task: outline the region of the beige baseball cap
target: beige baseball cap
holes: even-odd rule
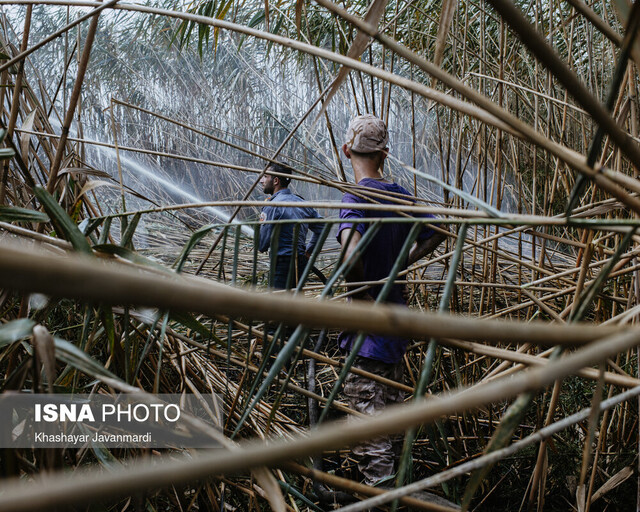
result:
[[[388,132],[386,124],[379,118],[370,114],[367,114],[358,116],[351,120],[346,135],[346,145],[352,150],[359,153],[371,153],[382,150],[386,148],[389,140]]]

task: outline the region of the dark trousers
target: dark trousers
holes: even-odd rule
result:
[[[298,254],[297,266],[294,260],[294,268],[290,270],[292,262],[292,256],[280,255],[276,258],[276,263],[271,276],[270,287],[274,289],[288,289],[295,288],[306,266],[308,260],[305,255]],[[265,329],[267,334],[274,335],[277,324],[266,324]],[[286,328],[280,336],[288,337],[291,333],[291,328]]]
[[[308,259],[303,255],[299,254],[296,262],[292,261],[292,257],[280,255],[277,258],[275,268],[273,269],[273,273],[271,287],[277,289],[286,289],[295,288],[306,266]],[[290,270],[292,263],[293,263],[294,268]]]
[[[292,266],[292,256],[277,256],[276,264],[272,274],[270,287],[274,289],[289,289],[296,288],[309,260],[304,254],[298,254],[297,262],[293,261],[293,269]],[[315,266],[310,270],[324,283],[326,283],[326,278]],[[274,335],[277,324],[266,324],[265,329],[267,334]],[[286,327],[282,333],[283,339],[288,337],[294,330],[290,327]]]
[[[297,287],[299,281],[309,260],[306,256],[298,253],[297,266],[294,261],[294,268],[290,271],[292,256],[278,256],[276,262],[270,287],[276,289],[289,289]],[[320,270],[313,266],[311,272],[316,275],[321,282],[326,284],[327,280]],[[289,280],[289,275],[291,276]]]

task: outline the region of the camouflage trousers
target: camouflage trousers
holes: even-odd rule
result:
[[[364,477],[366,485],[373,485],[380,480],[394,474],[394,467],[402,446],[402,436],[385,436],[368,440],[354,447],[352,452],[355,457],[360,471]],[[347,377],[343,393],[347,404],[353,410],[369,415],[380,414],[388,404],[400,403],[404,401],[404,392],[351,372]],[[357,356],[353,366],[366,371],[398,382],[402,382],[402,362],[392,364]]]

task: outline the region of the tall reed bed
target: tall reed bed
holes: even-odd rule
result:
[[[638,423],[638,211],[637,7],[625,4],[471,2],[356,2],[345,8],[332,2],[201,2],[185,7],[99,2],[0,0],[3,7],[0,65],[1,178],[0,183],[0,276],[2,392],[122,392],[219,394],[224,412],[222,433],[208,432],[224,449],[212,453],[111,450],[95,444],[79,450],[2,449],[0,509],[19,510],[104,506],[108,509],[224,510],[317,510],[334,508],[333,501],[353,501],[345,510],[365,510],[375,506],[478,510],[628,509],[636,504]],[[415,193],[417,206],[371,204],[368,209],[396,211],[404,223],[417,211],[435,213],[449,226],[450,238],[437,254],[390,278],[408,282],[410,310],[348,302],[339,247],[332,234],[342,192],[356,189],[338,148],[349,117],[370,111],[389,122],[393,145],[386,172]],[[310,260],[330,279],[326,286],[309,273],[292,294],[267,291],[269,259],[255,250],[257,218],[263,199],[256,184],[273,159],[287,159],[296,170],[294,186],[326,219],[325,244]],[[362,418],[340,401],[339,388],[350,365],[335,346],[341,328],[411,336],[404,381],[387,383],[408,392],[407,403],[376,418]],[[361,485],[348,447],[361,440],[388,432],[404,432],[406,449],[393,493]],[[413,494],[428,489],[449,501]]]

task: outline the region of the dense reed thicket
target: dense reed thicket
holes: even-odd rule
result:
[[[2,393],[120,393],[217,395],[221,398],[223,425],[206,431],[220,450],[110,449],[92,442],[79,449],[1,448],[0,510],[334,510],[367,510],[374,506],[426,510],[632,510],[638,503],[640,289],[638,81],[640,8],[625,2],[484,2],[375,0],[371,3],[198,1],[133,4],[123,2],[3,0],[0,36],[0,233],[0,370]],[[410,310],[349,301],[334,230],[342,192],[352,190],[353,174],[339,151],[350,117],[366,111],[384,118],[392,135],[386,174],[416,194],[417,206],[369,204],[372,210],[434,213],[449,227],[449,238],[433,256],[390,278],[408,282]],[[270,160],[285,159],[295,170],[294,187],[325,217],[324,245],[310,259],[330,280],[326,285],[310,273],[291,294],[267,290],[270,260],[256,251],[256,229],[264,197],[257,185]],[[407,335],[413,340],[404,359],[405,380],[388,384],[407,393],[407,403],[372,419],[350,411],[337,394],[349,369],[335,342],[340,329]],[[361,440],[392,432],[404,432],[408,456],[402,458],[394,492],[362,485],[349,448]],[[205,428],[193,417],[191,428]]]

